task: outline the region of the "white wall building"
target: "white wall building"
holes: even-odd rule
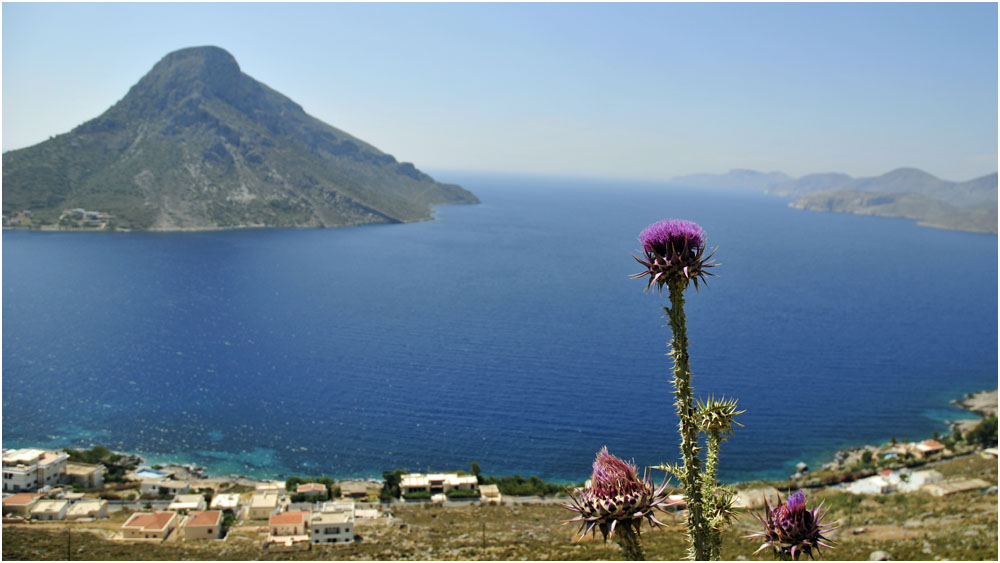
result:
[[[456,473],[444,474],[402,474],[400,489],[403,495],[414,492],[428,492],[432,495],[441,493],[445,494],[452,490],[476,490],[478,479],[473,475],[460,475]]]
[[[34,520],[63,520],[66,516],[68,509],[70,505],[69,501],[63,500],[40,500],[30,511],[31,518]]]
[[[31,448],[4,451],[2,458],[3,492],[10,492],[31,491],[46,486],[57,484],[65,474],[68,456],[65,452],[49,451]]]
[[[318,512],[312,513],[309,527],[310,539],[312,544],[346,543],[354,542],[354,518],[353,511]]]
[[[176,511],[202,511],[207,508],[207,504],[203,496],[199,494],[181,494],[176,496],[168,506],[167,510]]]

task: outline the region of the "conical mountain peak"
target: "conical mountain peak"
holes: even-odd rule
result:
[[[192,94],[208,97],[215,96],[229,100],[236,99],[243,75],[234,57],[222,48],[211,46],[187,48],[172,52],[161,59],[129,92],[129,97],[138,98],[144,102],[153,102],[158,109],[164,109],[164,105]]]
[[[6,153],[3,160],[3,206],[5,224],[24,211],[31,211],[31,226],[55,225],[73,228],[79,224],[70,210],[84,209],[106,218],[105,228],[184,230],[261,226],[331,226],[423,220],[429,218],[431,204],[477,202],[475,196],[457,186],[438,183],[411,165],[311,116],[287,97],[242,73],[234,57],[222,48],[206,46],[181,49],[167,54],[109,110],[69,132],[35,146]]]

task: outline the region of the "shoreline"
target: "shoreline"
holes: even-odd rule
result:
[[[174,473],[176,479],[193,481],[227,483],[250,486],[288,478],[275,473],[264,476],[257,476],[238,473],[215,471],[208,467],[184,459],[183,454],[155,454],[114,451],[115,453],[141,460],[138,467],[148,467],[159,466]],[[950,400],[949,404],[978,416],[978,418],[944,422],[951,431],[959,430],[964,434],[981,422],[986,417],[997,414],[998,389],[966,393],[962,398]],[[852,459],[859,458],[866,451],[877,449],[878,445],[868,444],[862,444],[839,449],[819,460],[818,467],[823,470],[847,467]],[[360,481],[376,483],[381,482],[378,476],[330,476],[335,482]],[[737,480],[726,484],[735,485],[765,481],[785,481],[781,477],[761,479]],[[66,446],[52,449],[78,449],[85,450],[89,448]],[[562,480],[558,479],[551,482],[578,482],[571,479]],[[298,476],[307,478],[324,476],[303,474]],[[766,471],[772,474],[781,469]],[[808,474],[801,476],[808,478]]]

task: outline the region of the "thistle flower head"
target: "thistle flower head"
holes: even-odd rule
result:
[[[704,402],[699,399],[697,403],[696,417],[701,428],[709,434],[719,434],[722,438],[733,432],[733,425],[744,426],[736,421],[735,417],[745,412],[745,410],[738,410],[737,400],[733,398],[716,399],[713,397]]]
[[[650,526],[663,526],[653,515],[655,509],[662,509],[668,502],[665,492],[667,479],[656,489],[645,474],[640,480],[635,465],[624,461],[613,455],[604,447],[597,455],[593,467],[590,487],[570,493],[570,503],[560,505],[579,514],[568,522],[580,522],[580,536],[600,530],[604,539],[613,534],[617,526],[632,526],[638,534],[643,519],[648,520]]]
[[[749,538],[759,537],[764,539],[764,543],[757,549],[756,553],[768,547],[772,548],[776,557],[782,559],[789,557],[796,560],[804,553],[813,559],[813,550],[819,556],[820,546],[833,549],[832,545],[825,543],[830,541],[824,534],[837,527],[837,523],[822,523],[827,511],[820,512],[823,504],[811,510],[806,509],[805,496],[801,490],[789,496],[787,504],[782,504],[779,498],[779,504],[773,508],[765,502],[765,514],[755,516],[764,527],[763,532],[747,536]]]
[[[639,240],[642,246],[645,259],[633,256],[647,270],[630,276],[634,279],[649,276],[647,290],[655,284],[660,291],[670,280],[682,280],[685,288],[692,280],[697,290],[699,282],[705,283],[705,276],[715,275],[706,270],[717,265],[710,260],[714,252],[705,257],[706,236],[702,228],[694,222],[678,219],[661,220],[650,225],[640,233]]]

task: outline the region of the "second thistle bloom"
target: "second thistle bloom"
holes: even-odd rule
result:
[[[694,222],[677,219],[661,220],[650,225],[640,233],[639,240],[642,246],[645,259],[633,257],[647,269],[630,277],[635,278],[649,276],[647,290],[655,284],[660,291],[670,280],[682,280],[685,287],[689,281],[693,281],[697,290],[699,281],[705,283],[705,277],[712,275],[707,269],[717,265],[711,261],[712,253],[705,257],[706,237],[702,228]]]
[[[590,487],[570,494],[571,503],[561,505],[579,515],[567,522],[581,522],[581,535],[600,529],[605,540],[614,533],[617,526],[632,526],[637,533],[644,518],[653,526],[663,525],[653,515],[655,509],[660,509],[668,503],[665,492],[666,480],[658,487],[654,488],[651,481],[645,477],[640,479],[635,465],[628,463],[613,455],[605,447],[598,453],[594,463]]]
[[[765,515],[755,515],[764,528],[763,532],[746,537],[751,538],[763,538],[764,542],[757,552],[771,546],[776,557],[783,559],[789,557],[798,560],[801,555],[805,554],[812,558],[814,550],[819,555],[819,546],[833,548],[825,542],[830,541],[822,535],[837,527],[837,523],[823,523],[826,512],[820,513],[821,506],[810,510],[806,509],[805,496],[801,490],[788,497],[787,505],[780,502],[773,508],[766,504]]]

